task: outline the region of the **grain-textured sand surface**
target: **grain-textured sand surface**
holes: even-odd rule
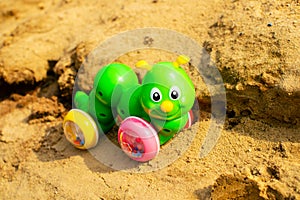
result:
[[[200,0],[175,1],[161,0],[100,0],[0,0],[0,180],[0,199],[300,199],[300,28],[300,2],[296,0],[271,1],[221,0],[206,1]],[[197,97],[196,103],[200,110],[194,110],[198,117],[191,128],[185,130],[163,147],[157,158],[126,171],[116,170],[115,166],[100,162],[95,155],[100,146],[91,151],[84,151],[74,148],[65,138],[62,127],[63,118],[72,106],[72,93],[76,75],[82,64],[90,53],[98,46],[111,37],[123,32],[148,27],[165,28],[183,34],[197,42],[210,56],[211,63],[207,67],[215,66],[221,74],[226,91],[227,109],[225,122],[216,145],[207,156],[199,158],[201,147],[211,125],[215,123],[211,116],[211,99],[214,94],[208,91],[202,77],[197,74],[191,64],[184,67],[195,84]],[[177,53],[148,48],[126,53],[114,60],[133,66],[138,61],[143,59],[151,63],[176,59]],[[116,142],[116,127],[108,135],[112,142]],[[165,43],[179,42],[170,37]],[[79,84],[85,91],[89,88]]]

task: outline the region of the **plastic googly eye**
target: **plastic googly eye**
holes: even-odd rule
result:
[[[162,96],[161,91],[157,88],[156,87],[152,89],[150,93],[150,97],[152,101],[156,102],[160,102],[162,98]]]
[[[179,99],[181,95],[181,92],[179,88],[180,87],[174,86],[172,87],[171,88],[169,94],[170,99],[175,100]]]

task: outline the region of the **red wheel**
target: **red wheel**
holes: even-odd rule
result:
[[[188,113],[188,120],[184,128],[188,128],[191,127],[192,123],[193,123],[194,117],[192,110],[191,109]]]

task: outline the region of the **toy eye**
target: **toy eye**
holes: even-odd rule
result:
[[[159,102],[160,101],[162,96],[160,90],[158,88],[154,88],[151,90],[150,97],[154,102]]]
[[[181,91],[180,90],[177,86],[173,86],[170,90],[170,91],[169,95],[172,100],[176,100],[179,99],[180,95],[181,95]]]

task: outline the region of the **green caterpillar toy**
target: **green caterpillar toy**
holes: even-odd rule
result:
[[[119,127],[118,134],[118,141],[123,151],[132,159],[143,162],[153,159],[159,153],[160,145],[164,144],[183,128],[191,126],[192,118],[193,117],[191,109],[194,103],[195,97],[195,90],[192,81],[180,65],[187,63],[190,58],[180,55],[175,62],[160,62],[150,66],[146,61],[139,61],[135,66],[148,70],[140,84],[136,74],[128,65],[118,63],[113,63],[101,68],[94,78],[93,88],[88,95],[81,91],[77,91],[74,96],[74,103],[76,108],[69,111],[64,120],[64,131],[67,139],[76,147],[82,149],[88,149],[94,147],[98,141],[99,131],[106,134],[116,123]]]

